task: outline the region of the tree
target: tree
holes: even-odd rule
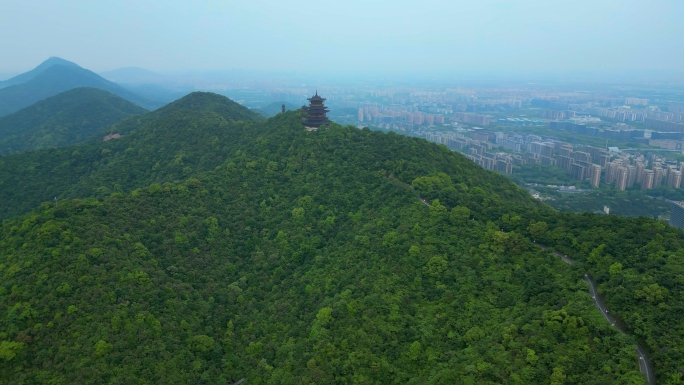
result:
[[[545,234],[548,228],[548,226],[546,222],[541,221],[539,222],[535,222],[531,223],[528,227],[528,230],[533,239],[535,240]]]

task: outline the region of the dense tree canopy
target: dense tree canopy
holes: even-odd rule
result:
[[[48,147],[60,147],[81,142],[100,132],[111,125],[131,116],[146,113],[145,109],[106,91],[92,88],[77,88],[46,99],[5,117],[0,117],[0,153],[13,153]]]
[[[652,354],[659,381],[676,383],[682,371],[681,232],[654,220],[560,213],[532,198],[504,177],[481,169],[461,155],[423,140],[335,125],[311,133],[302,129],[299,111],[280,114],[270,120],[233,118],[219,110],[172,108],[153,119],[144,118],[120,140],[0,157],[1,188],[6,200],[19,208],[5,209],[0,235],[0,378],[7,383],[230,383],[246,377],[250,384],[350,383],[462,383],[642,384],[633,340],[611,327],[596,310],[582,278],[585,267],[594,274],[611,309]],[[535,246],[532,240],[572,255],[579,262],[571,266]],[[45,192],[61,197],[55,204]],[[69,179],[50,178],[52,172]]]

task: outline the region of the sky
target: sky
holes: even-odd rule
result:
[[[240,69],[266,71],[306,71],[330,73],[531,73],[582,72],[684,71],[684,25],[680,16],[684,14],[684,0],[471,0],[393,0],[389,1],[361,0],[275,0],[209,1],[166,0],[160,1],[132,0],[107,1],[0,0],[0,72],[24,72],[51,56],[58,56],[95,71],[105,71],[123,67],[136,66],[159,72]]]

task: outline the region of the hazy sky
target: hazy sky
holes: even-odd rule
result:
[[[560,71],[684,70],[684,21],[684,0],[474,0],[470,1],[400,0],[383,1],[363,0],[288,0],[204,1],[170,0],[158,1],[130,0],[108,1],[0,0],[0,71],[23,71],[34,67],[49,56],[58,56],[96,71],[135,66],[158,71],[226,69],[355,71],[424,72],[478,71],[507,72]]]

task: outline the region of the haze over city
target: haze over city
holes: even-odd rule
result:
[[[684,3],[675,0],[639,1],[602,0],[556,1],[539,0],[514,2],[502,0],[470,1],[316,1],[212,1],[193,3],[182,1],[61,2],[30,0],[19,2],[4,1],[0,15],[0,48],[2,52],[1,73],[16,73],[28,70],[47,57],[58,56],[78,63],[97,72],[133,66],[161,72],[223,70],[308,71],[327,74],[437,74],[446,76],[505,75],[588,75],[618,73],[626,76],[639,71],[667,70],[679,73],[684,70],[684,53],[677,47],[684,38],[684,27],[679,17],[684,11]]]

